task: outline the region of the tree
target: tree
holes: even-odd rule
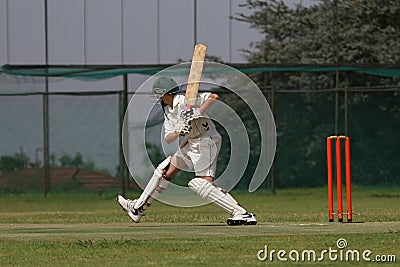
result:
[[[79,152],[77,152],[74,157],[72,157],[66,154],[63,154],[59,159],[61,166],[64,167],[68,166],[69,167],[73,167],[82,168],[90,170],[95,170],[95,166],[94,162],[90,159],[86,160],[84,160],[82,154]]]
[[[400,64],[400,2],[395,0],[352,1],[348,0],[323,0],[308,8],[298,6],[292,10],[281,0],[247,0],[243,6],[252,11],[251,15],[239,14],[234,19],[246,22],[266,36],[261,42],[255,42],[251,45],[256,51],[245,50],[249,62],[260,63],[274,63],[297,64],[319,63],[321,64],[336,63],[336,55],[340,63],[367,63]]]
[[[290,8],[282,0],[247,0],[243,6],[252,12],[247,15],[243,13],[236,15],[235,19],[249,23],[251,27],[257,29],[264,35],[264,39],[250,44],[250,49],[243,51],[250,63],[263,64],[313,64],[317,67],[322,64],[342,65],[349,64],[400,64],[400,1],[391,0],[379,1],[322,0],[311,6]],[[324,173],[325,163],[321,158],[325,154],[323,137],[333,133],[335,93],[317,93],[321,89],[347,88],[352,86],[375,87],[400,86],[399,77],[389,77],[353,72],[341,72],[337,84],[334,72],[281,72],[255,74],[250,77],[264,90],[276,90],[274,101],[278,135],[277,159],[276,163],[279,186],[322,185],[326,182],[322,179],[315,179],[316,175]],[[391,128],[386,125],[400,125],[399,113],[400,107],[398,92],[389,91],[369,97],[363,92],[349,94],[347,102],[350,110],[357,112],[351,134],[360,138],[368,138],[368,133],[373,133],[374,140],[393,140],[390,135],[399,135],[398,127]],[[384,180],[376,177],[360,165],[355,179],[365,183]],[[385,121],[384,130],[376,131],[374,121]],[[387,162],[382,169],[387,167],[394,173],[398,173],[399,167]],[[387,151],[387,148],[374,143],[376,151]],[[392,158],[393,153],[384,152],[383,158]],[[282,88],[292,94],[278,94]],[[340,115],[344,114],[344,105],[340,105]],[[356,147],[355,151],[365,151],[366,148]],[[361,160],[366,168],[369,161]],[[362,126],[355,125],[359,122],[364,122]],[[377,116],[385,116],[383,120]],[[309,92],[303,93],[306,88]]]
[[[18,153],[15,153],[13,156],[7,155],[0,157],[0,172],[3,173],[14,171],[27,167],[29,162],[29,157],[22,150]]]

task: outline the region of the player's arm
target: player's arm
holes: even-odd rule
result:
[[[216,101],[218,101],[219,97],[217,94],[212,93],[208,95],[208,96],[199,107],[192,107],[182,112],[181,115],[182,119],[183,119],[190,124],[190,122],[196,119],[203,117],[203,115],[211,106],[215,104]]]
[[[165,135],[165,140],[167,144],[169,144],[175,141],[179,138],[179,134],[174,132],[172,132]]]
[[[199,109],[202,114],[208,110],[211,106],[215,104],[215,102],[219,100],[220,97],[217,94],[211,93],[209,96],[199,108]]]
[[[179,135],[175,130],[175,126],[173,122],[169,119],[166,117],[165,116],[164,125],[164,139],[168,144],[173,142],[178,139]]]
[[[182,120],[177,120],[179,121],[175,124],[168,127],[167,128],[165,123],[164,126],[166,132],[164,137],[165,141],[169,144],[175,141],[180,137],[178,136],[183,136],[190,131],[190,127],[186,122]]]
[[[165,135],[165,140],[167,144],[169,144],[177,140],[180,136],[184,136],[184,134],[176,132],[170,132]],[[180,130],[181,132],[181,129]]]

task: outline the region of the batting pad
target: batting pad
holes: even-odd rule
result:
[[[215,186],[207,180],[200,178],[193,178],[188,184],[189,188],[198,194],[202,199],[210,201],[214,203],[223,209],[230,214],[234,216],[247,213],[246,209],[240,206],[236,200],[228,193],[223,191],[223,189]]]
[[[166,180],[162,178],[165,169],[170,163],[171,156],[169,156],[169,157],[159,164],[157,168],[154,171],[152,178],[151,178],[134,206],[134,209],[138,209],[148,202],[146,201],[151,197],[155,198],[156,199],[161,193],[161,192],[165,190],[169,182],[169,181]]]

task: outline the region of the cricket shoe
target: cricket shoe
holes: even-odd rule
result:
[[[131,210],[128,212],[128,216],[136,223],[139,223],[140,219],[145,215],[145,212],[143,211],[137,210],[139,209],[133,209],[135,210]]]
[[[140,209],[134,209],[134,205],[135,205],[137,201],[135,198],[134,200],[126,199],[123,196],[119,195],[118,195],[116,200],[124,211],[128,212],[128,216],[136,223],[138,223],[140,220],[145,214],[145,212],[139,208]]]
[[[227,220],[227,224],[231,226],[238,225],[256,225],[257,223],[257,221],[254,214],[250,213],[245,213],[247,214],[241,214],[233,216],[235,217],[229,218]]]
[[[136,200],[125,199],[123,196],[119,195],[118,195],[116,200],[124,211],[128,212],[132,209],[134,209],[134,205],[136,204],[137,200],[135,199]]]

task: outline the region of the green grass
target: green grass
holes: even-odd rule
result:
[[[353,187],[353,211],[360,213],[351,224],[327,223],[326,188],[278,190],[277,195],[264,192],[249,193],[237,192],[232,193],[242,204],[256,214],[259,222],[257,226],[243,226],[231,227],[224,224],[228,215],[213,205],[194,208],[182,208],[172,207],[156,201],[139,224],[134,224],[115,202],[114,196],[74,195],[50,194],[47,199],[40,195],[0,195],[0,266],[267,266],[323,266],[370,265],[397,266],[393,263],[329,261],[327,254],[323,262],[279,262],[275,252],[274,261],[259,261],[256,253],[267,245],[269,250],[284,250],[288,253],[292,250],[313,250],[319,253],[324,249],[337,249],[336,242],[339,238],[345,238],[348,244],[347,249],[363,251],[372,250],[371,259],[377,255],[396,255],[397,265],[400,259],[400,195],[396,189],[374,189]]]

